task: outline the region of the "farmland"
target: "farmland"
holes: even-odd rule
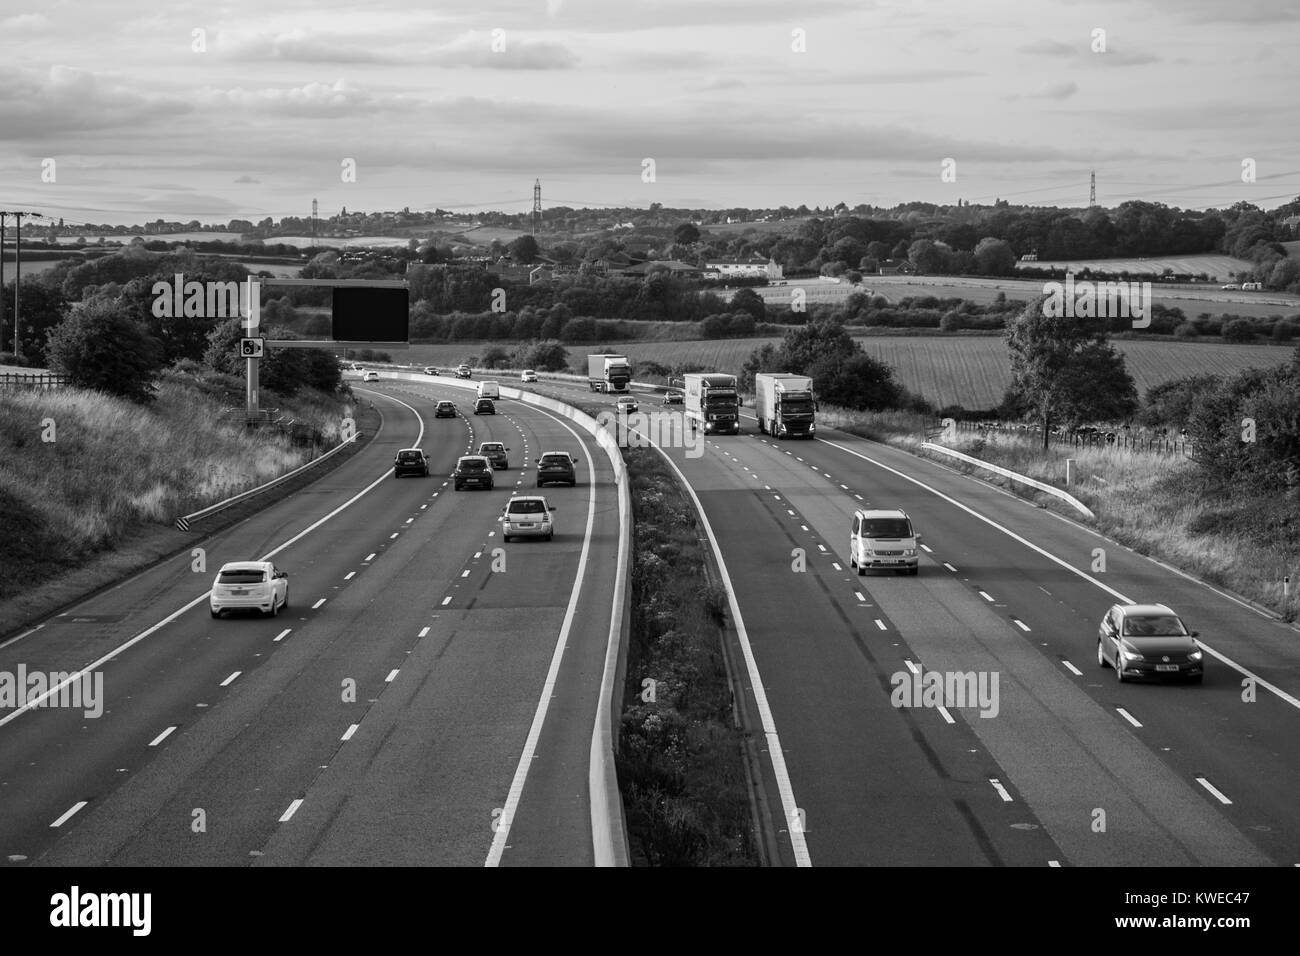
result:
[[[1236,273],[1253,269],[1253,263],[1235,257],[1218,254],[1199,254],[1177,257],[1095,259],[1024,262],[1017,263],[1017,268],[1044,268],[1065,269],[1077,272],[1084,269],[1101,270],[1110,273],[1121,273],[1159,275],[1167,268],[1176,274],[1195,275],[1206,274],[1216,281],[1227,282]]]
[[[1006,347],[1000,336],[872,336],[858,338],[866,351],[892,366],[900,383],[938,405],[959,404],[971,409],[997,406],[1011,380]],[[1274,346],[1115,340],[1115,345],[1125,356],[1140,393],[1162,382],[1192,374],[1229,373],[1250,366],[1267,366],[1289,361],[1294,349]],[[752,350],[765,342],[779,343],[775,337],[730,340],[612,343],[634,361],[654,361],[669,366],[690,362],[721,371],[738,372]],[[482,353],[487,344],[416,345],[393,356],[398,362],[450,366]],[[586,346],[569,346],[571,361],[586,353]]]

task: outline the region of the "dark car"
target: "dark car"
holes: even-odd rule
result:
[[[480,444],[477,454],[488,458],[494,469],[508,470],[509,466],[507,453],[510,449],[500,442],[485,442]]]
[[[478,415],[485,414],[496,414],[495,404],[492,399],[486,398],[481,398],[476,401],[474,408],[474,414]]]
[[[465,364],[461,364],[456,371],[456,378],[469,379],[472,377],[472,371],[469,365]]]
[[[459,458],[455,469],[452,474],[454,485],[454,490],[459,491],[467,487],[483,488],[491,491],[494,487],[494,474],[489,460],[483,456],[473,455]]]
[[[680,405],[684,404],[684,393],[678,390],[670,390],[664,394],[662,405]]]
[[[394,477],[398,478],[405,474],[412,474],[425,477],[429,476],[430,472],[428,459],[421,449],[417,448],[399,449],[394,460]]]
[[[1188,630],[1178,615],[1167,606],[1159,604],[1113,605],[1099,626],[1097,648],[1097,661],[1102,668],[1112,666],[1120,683],[1136,678],[1175,678],[1201,683],[1204,675],[1203,653],[1195,639],[1199,632]]]
[[[448,400],[438,401],[435,411],[435,418],[441,418],[448,417],[452,418],[457,417],[457,409],[454,403]]]
[[[567,484],[571,486],[576,486],[576,474],[574,458],[566,452],[545,452],[536,461],[537,469],[536,487],[541,487],[545,484],[552,483]]]

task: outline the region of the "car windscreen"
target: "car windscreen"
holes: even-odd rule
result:
[[[868,538],[912,538],[912,529],[909,521],[905,519],[886,518],[888,519],[868,519],[863,522],[862,535]]]
[[[242,569],[238,570],[223,570],[219,572],[219,584],[242,584],[261,583],[265,581],[265,572],[257,569]]]
[[[569,465],[570,461],[568,457],[563,455],[544,455],[541,459],[541,463],[545,465]]]
[[[486,454],[499,453],[504,451],[504,446],[500,444],[491,443],[493,444],[483,444],[480,448],[480,454]]]
[[[421,452],[410,452],[404,451],[399,453],[399,460],[403,462],[410,462],[419,463],[422,458]]]
[[[545,512],[545,508],[542,502],[538,501],[512,501],[508,507],[508,512],[512,514],[540,514]]]
[[[461,470],[466,471],[483,470],[485,463],[477,459],[465,459],[460,462],[459,466]]]
[[[1124,623],[1124,636],[1144,637],[1187,636],[1187,632],[1179,617],[1168,615],[1158,616],[1138,616],[1126,617]]]

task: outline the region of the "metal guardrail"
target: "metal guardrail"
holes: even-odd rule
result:
[[[1034,488],[1064,501],[1069,504],[1090,520],[1095,519],[1095,515],[1077,499],[1065,492],[1052,486],[1004,468],[930,442],[923,442],[921,448],[943,454]]]
[[[362,437],[362,433],[358,431],[352,438],[339,444],[324,454],[303,465],[298,468],[267,483],[241,493],[188,515],[178,517],[175,521],[175,527],[182,531],[189,531],[191,522],[204,518],[238,502],[267,490],[298,475],[307,469],[319,464]]]

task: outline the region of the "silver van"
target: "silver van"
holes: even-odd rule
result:
[[[850,566],[857,569],[858,575],[864,575],[867,570],[890,570],[916,575],[919,571],[919,546],[920,536],[916,534],[908,515],[902,510],[856,510],[853,515],[850,545]]]

